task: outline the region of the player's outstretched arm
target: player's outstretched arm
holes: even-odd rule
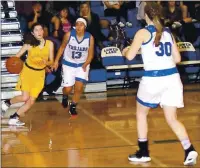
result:
[[[62,41],[61,45],[56,55],[55,61],[54,62],[53,69],[57,70],[58,66],[58,61],[59,63],[60,58],[62,55],[68,42],[70,35],[71,32],[69,32],[65,34]]]
[[[132,43],[130,47],[126,47],[122,52],[123,56],[125,56],[128,60],[132,60],[137,54],[137,53],[139,50],[141,46],[144,41],[144,37],[145,33],[146,33],[144,29],[140,29],[142,30],[139,30],[136,34]]]
[[[54,46],[53,42],[50,41],[49,55],[49,60],[46,65],[49,66],[51,66],[53,64],[54,60]]]
[[[19,58],[28,50],[28,46],[30,46],[28,44],[24,44],[20,50],[15,56]]]

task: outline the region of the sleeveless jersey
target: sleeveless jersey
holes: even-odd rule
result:
[[[50,42],[51,41],[47,40],[46,39],[44,47],[42,49],[38,47],[40,46],[34,47],[33,47],[28,51],[28,55],[26,61],[29,66],[39,69],[41,69],[45,67],[44,65],[40,65],[36,64],[36,61],[39,61],[44,59],[44,60],[48,61],[50,52]]]
[[[85,33],[83,39],[80,41],[79,42],[76,36],[76,30],[72,29],[74,30],[71,30],[70,35],[67,46],[66,47],[64,53],[63,59],[68,62],[73,63],[74,63],[78,64],[83,63],[87,60],[89,47],[90,45],[90,33],[86,32]]]
[[[151,34],[151,38],[146,42],[142,44],[141,48],[141,52],[144,65],[144,69],[147,71],[148,70],[159,70],[172,68],[177,66],[176,65],[173,60],[172,53],[172,45],[174,42],[170,31],[168,28],[164,28],[164,30],[161,37],[160,44],[158,47],[155,47],[154,40],[155,40],[156,32],[156,28],[152,25],[148,26],[144,28],[149,31]]]

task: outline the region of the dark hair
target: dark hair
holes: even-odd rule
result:
[[[36,47],[40,45],[40,41],[35,38],[32,33],[33,32],[35,27],[39,25],[40,26],[44,29],[44,26],[42,24],[38,23],[34,23],[31,28],[31,32],[30,32],[24,36],[24,38],[25,44],[29,44],[34,47]]]
[[[156,35],[155,40],[154,42],[156,47],[160,45],[159,44],[162,34],[163,30],[163,26],[160,20],[161,16],[161,9],[160,5],[155,2],[147,2],[147,3],[144,10],[145,10],[145,12],[149,18],[154,24],[156,29]]]

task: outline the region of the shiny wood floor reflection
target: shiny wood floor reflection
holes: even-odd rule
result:
[[[7,125],[7,119],[5,118],[1,121],[2,151],[2,167],[178,167],[183,166],[183,161],[184,153],[180,144],[166,123],[161,108],[153,109],[149,114],[148,123],[149,121],[149,141],[152,160],[150,163],[142,164],[138,164],[132,163],[127,160],[127,156],[132,153],[137,149],[137,138],[135,114],[135,90],[112,90],[107,93],[95,94],[88,94],[83,97],[78,107],[79,114],[77,118],[71,118],[66,109],[63,109],[60,103],[60,97],[54,100],[38,102],[35,105],[23,119],[26,123],[26,127],[12,127]],[[186,90],[184,94],[185,108],[178,110],[178,118],[183,122],[196,149],[200,153],[200,85],[185,86]],[[12,107],[7,114],[8,116],[15,111],[16,107]],[[196,167],[200,167],[200,160],[198,160]]]

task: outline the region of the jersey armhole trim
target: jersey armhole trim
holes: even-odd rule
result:
[[[145,28],[151,35],[150,39],[146,42],[143,42],[142,45],[146,45],[147,44],[152,40],[153,36],[152,32],[151,32],[146,28]]]

